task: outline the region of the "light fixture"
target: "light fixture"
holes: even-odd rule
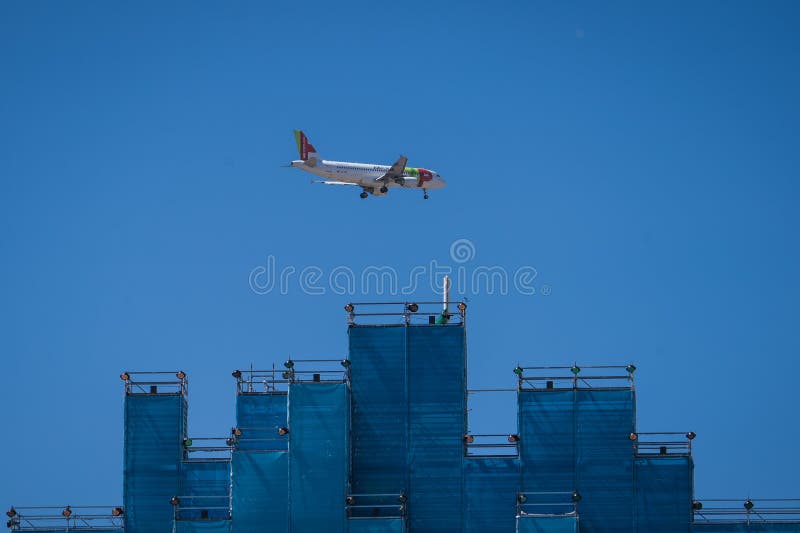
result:
[[[238,379],[240,379],[242,375],[242,373],[241,371],[237,369],[238,370],[233,371],[231,375],[235,378]]]
[[[518,493],[517,498],[518,503],[522,504],[526,503],[528,498],[527,497],[526,495],[522,493]]]
[[[72,515],[72,511],[70,506],[68,505],[63,509],[61,514],[66,518],[68,518]]]
[[[702,502],[700,501],[693,501],[692,504],[692,509],[695,510],[702,510],[703,506]]]
[[[174,506],[176,506],[180,504],[180,500],[177,496],[173,496],[170,500],[170,503]]]
[[[348,359],[344,359],[340,361],[341,366],[348,368],[351,366],[351,361]]]
[[[572,496],[572,501],[576,503],[578,503],[580,500],[581,502],[582,497],[578,491],[573,491]]]
[[[235,443],[235,439],[231,437],[226,439],[226,444],[229,446],[233,446]]]
[[[239,428],[237,427],[232,429],[231,431],[233,435],[237,436],[237,437],[242,435],[242,430]]]
[[[635,365],[631,364],[628,364],[625,369],[628,373],[632,374],[636,371],[637,367]]]
[[[508,437],[508,442],[511,443],[516,443],[520,441],[520,436],[517,434],[510,434]]]
[[[121,516],[124,514],[124,510],[123,507],[116,507],[112,509],[112,516],[119,517],[117,516]]]
[[[467,307],[466,303],[462,302],[460,302],[457,304],[457,308],[462,312],[464,312],[465,311]]]
[[[516,366],[513,371],[516,375],[521,376],[523,373],[523,368],[519,366]]]
[[[279,435],[283,436],[289,433],[289,428],[287,427],[279,427],[277,431]]]
[[[419,308],[418,304],[414,303],[411,303],[407,305],[407,308],[410,312],[415,313],[419,310]]]
[[[577,376],[580,373],[581,369],[579,366],[575,365],[571,367],[570,370],[573,374]]]
[[[292,369],[294,366],[294,362],[290,359],[289,359],[284,362],[284,366],[288,369]]]
[[[130,379],[130,375],[126,372],[122,372],[124,373],[120,374],[120,379],[124,381],[128,381]]]
[[[345,305],[344,308],[346,312],[351,313],[354,311],[354,305],[351,303],[349,303]]]
[[[345,499],[347,505],[353,505],[355,502],[355,498],[352,496],[347,495]]]
[[[183,380],[186,378],[186,374],[182,371],[178,371],[176,374],[176,376],[179,380]]]
[[[406,503],[407,499],[407,496],[403,493],[401,493],[398,497],[398,502],[402,504]],[[402,511],[402,506],[401,509]]]
[[[468,444],[470,444],[474,442],[474,436],[472,435],[465,435],[463,438],[464,442]]]
[[[694,440],[695,436],[696,438],[696,433],[695,433],[692,431],[691,431],[686,434],[686,438],[689,440]]]
[[[629,439],[632,441],[636,441],[638,438],[638,434],[634,432],[631,432],[629,435]]]
[[[748,511],[750,511],[754,506],[754,504],[751,499],[748,498],[744,503],[744,508]]]
[[[192,439],[188,438],[184,438],[182,442],[184,447],[191,447],[193,443]]]
[[[9,510],[6,513],[6,515],[10,518],[14,518],[17,514],[17,513],[14,507],[12,505]]]

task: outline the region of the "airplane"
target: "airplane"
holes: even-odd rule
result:
[[[383,165],[323,160],[305,134],[299,130],[294,130],[300,159],[291,162],[289,166],[309,172],[324,179],[311,181],[327,185],[353,186],[362,188],[360,196],[363,200],[370,195],[385,196],[392,187],[422,189],[426,201],[429,197],[428,190],[442,188],[447,184],[437,172],[425,168],[406,167],[407,158],[401,155],[395,163],[389,166]]]

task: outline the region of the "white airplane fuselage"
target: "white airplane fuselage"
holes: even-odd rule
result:
[[[376,181],[390,170],[391,166],[350,162],[334,161],[312,159],[307,161],[301,160],[295,160],[291,162],[291,166],[316,175],[326,180],[349,183],[363,187],[365,191],[375,195],[384,195],[380,190],[383,186],[388,189],[393,187],[416,188],[430,190],[443,188],[446,183],[437,172],[419,168],[405,168],[402,176],[391,180]]]

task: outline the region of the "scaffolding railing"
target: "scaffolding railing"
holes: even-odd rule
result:
[[[515,434],[471,434],[464,436],[464,452],[466,457],[519,457],[519,436]]]
[[[519,492],[517,495],[517,517],[557,517],[578,516],[578,507],[581,497],[576,491],[548,491],[546,492]]]
[[[185,453],[185,460],[191,461],[194,460],[206,461],[213,460],[230,460],[230,455],[235,443],[235,439],[231,437],[188,437],[183,440],[183,445]]]
[[[745,499],[698,499],[693,502],[694,524],[735,523],[771,523],[800,522],[800,499],[790,499],[749,498]]]
[[[56,530],[79,531],[122,531],[124,526],[124,510],[122,506],[68,506],[41,506],[11,507],[6,514],[8,518],[7,527],[12,531],[51,531]]]
[[[407,515],[408,498],[402,493],[386,494],[347,494],[345,501],[345,511],[348,519],[378,518],[400,518],[405,519]]]
[[[125,391],[126,395],[154,395],[158,394],[163,395],[188,395],[188,379],[184,371],[178,371],[169,372],[135,372],[125,371],[119,375],[125,385]]]
[[[591,366],[581,367],[576,364],[571,366],[549,366],[527,367],[518,366],[514,368],[514,372],[518,377],[518,391],[540,391],[573,389],[614,390],[634,388],[634,374],[636,367],[632,364],[625,366]]]
[[[347,322],[349,326],[360,325],[413,324],[418,325],[464,325],[466,318],[467,303],[462,301],[449,302],[446,307],[442,301],[406,301],[396,302],[352,302],[347,304],[344,309],[347,314]],[[395,322],[386,322],[393,318],[398,320]]]
[[[218,520],[229,520],[232,518],[231,505],[231,495],[179,495],[172,498],[171,502],[174,509],[174,520],[179,521]]]
[[[631,437],[635,454],[642,457],[659,456],[692,456],[692,441],[696,437],[695,433],[690,431],[685,433],[681,432],[640,432],[632,433]]]
[[[338,359],[297,359],[289,358],[283,364],[281,368],[273,364],[271,369],[265,370],[234,370],[231,375],[237,380],[237,394],[285,394],[288,390],[289,383],[341,383],[349,381],[349,362],[346,358]]]
[[[236,451],[243,451],[257,452],[280,451],[287,451],[286,440],[288,437],[288,427],[240,427],[232,428],[230,440],[232,444],[232,449]],[[245,443],[247,446],[240,446]]]

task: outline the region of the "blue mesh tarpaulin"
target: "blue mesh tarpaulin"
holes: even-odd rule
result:
[[[463,522],[462,483],[463,438],[466,430],[465,389],[465,375],[466,357],[464,327],[460,326],[408,326],[408,366],[410,370],[409,389],[410,493],[409,503],[410,525],[411,531],[461,531]]]
[[[404,520],[400,518],[379,518],[369,519],[360,518],[347,520],[349,533],[404,533],[406,530]]]
[[[465,493],[465,531],[478,533],[485,532],[509,532],[515,528],[516,499],[520,484],[520,471],[518,459],[509,457],[482,457],[464,459]]]
[[[227,533],[231,531],[231,522],[228,520],[223,520],[219,521],[180,521],[176,522],[175,533]],[[173,531],[169,529],[167,533]]]
[[[208,519],[215,520],[226,519],[230,518],[231,462],[226,459],[210,459],[206,460],[188,460],[181,463],[181,481],[179,515],[179,520],[189,520]]]
[[[342,532],[346,529],[345,504],[348,470],[348,445],[349,409],[347,385],[340,383],[291,383],[289,390],[288,412],[289,416],[289,501],[290,531],[301,533],[326,532]]]
[[[237,533],[251,533],[284,532],[288,530],[288,453],[283,451],[263,452],[252,452],[234,451],[232,458],[232,470],[233,492],[232,506],[233,520],[233,531]]]
[[[654,457],[637,457],[635,461],[636,475],[636,505],[637,531],[644,533],[676,533],[689,531],[692,512],[692,459],[688,456],[658,456]]]
[[[565,516],[563,517],[521,517],[517,519],[517,533],[577,533],[579,530],[578,522],[574,516]],[[620,532],[626,530],[617,530]]]
[[[287,422],[287,393],[244,393],[238,395],[236,401],[236,413],[237,427],[241,429],[242,435],[238,438],[237,449],[242,450],[286,450],[288,445],[288,439],[277,433],[278,428],[286,426]]]
[[[787,532],[800,533],[800,524],[796,523],[752,523],[749,525],[741,523],[739,524],[695,524],[690,531],[697,533],[783,533]]]
[[[519,445],[522,468],[522,492],[572,492],[576,488],[575,469],[575,431],[576,427],[575,414],[575,391],[570,390],[519,391],[518,398],[518,422],[521,440]]]
[[[179,466],[183,452],[182,440],[185,436],[186,404],[184,396],[177,394],[130,394],[125,396],[124,477],[124,499],[126,532],[133,533],[167,532],[172,531],[174,512],[169,499],[179,493]]]
[[[407,371],[406,343],[407,331],[405,327],[367,327],[350,327],[349,334],[349,347],[352,414],[352,459],[351,492],[358,494],[398,494],[407,489],[408,482],[407,459],[408,430]]]
[[[634,530],[633,447],[629,437],[634,430],[634,399],[632,389],[616,390],[576,390],[577,464],[577,489],[582,498],[578,509],[582,531],[605,532],[629,531]]]

